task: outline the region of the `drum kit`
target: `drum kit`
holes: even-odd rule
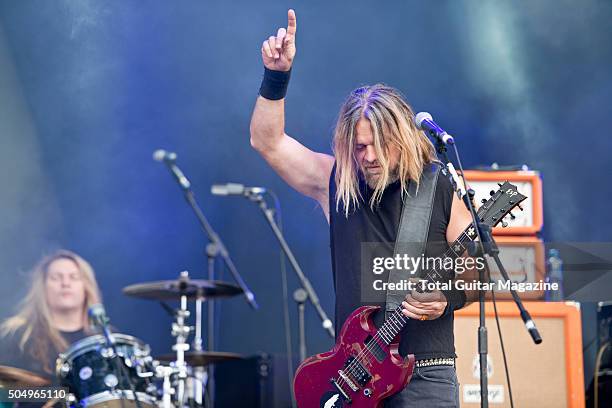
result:
[[[69,349],[59,355],[56,364],[57,385],[67,388],[66,401],[52,401],[47,406],[63,402],[66,408],[162,408],[211,407],[210,390],[210,365],[243,358],[240,354],[224,352],[206,351],[202,349],[202,322],[201,303],[208,300],[236,296],[243,292],[238,286],[220,281],[190,279],[187,272],[181,272],[179,279],[136,284],[124,288],[123,293],[128,296],[157,301],[178,300],[180,307],[173,312],[174,320],[170,331],[175,340],[172,353],[151,356],[150,346],[131,335],[112,333],[112,345],[104,335],[89,336],[71,345]],[[0,386],[11,387],[37,387],[51,385],[48,380],[28,371],[12,367],[0,366]],[[195,327],[189,326],[187,321],[191,313],[188,309],[188,300],[196,300],[196,312]],[[194,336],[191,344],[187,341],[192,332]]]

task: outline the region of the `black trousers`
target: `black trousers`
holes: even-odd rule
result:
[[[384,406],[386,408],[459,408],[459,384],[457,378],[455,366],[430,366],[428,367],[415,367],[410,383],[401,392],[387,399]]]

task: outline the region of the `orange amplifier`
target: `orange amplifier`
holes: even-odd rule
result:
[[[579,304],[572,302],[525,302],[525,306],[531,315],[539,330],[543,340],[539,345],[534,344],[521,319],[516,305],[512,302],[499,302],[497,305],[515,406],[526,408],[552,407],[557,408],[585,408],[581,321]],[[459,393],[461,408],[480,407],[480,377],[477,335],[479,305],[475,303],[455,312],[454,330],[455,334],[457,359],[457,373],[460,385]],[[503,408],[510,407],[507,385],[499,339],[491,302],[486,303],[486,323],[488,331],[488,352],[487,367],[489,406]]]
[[[522,204],[523,212],[518,208],[511,213],[517,218],[506,217],[505,220],[508,224],[506,228],[500,226],[493,228],[494,235],[534,235],[542,229],[543,223],[542,186],[540,175],[538,171],[485,171],[465,170],[465,177],[470,187],[476,192],[475,199],[476,205],[479,205],[482,200],[490,198],[490,191],[494,191],[499,188],[498,183],[502,183],[508,181],[516,185],[519,192],[528,197]]]
[[[498,245],[500,259],[510,278],[513,282],[522,283],[532,283],[544,281],[546,273],[546,264],[544,244],[542,240],[534,236],[494,236],[495,240]],[[526,290],[518,293],[521,299],[539,299],[543,298],[544,294],[542,290]],[[492,258],[488,258],[491,269],[491,278],[495,281],[504,281],[496,264]],[[512,299],[509,290],[496,290],[496,299]],[[489,290],[486,294],[487,299],[491,297]]]

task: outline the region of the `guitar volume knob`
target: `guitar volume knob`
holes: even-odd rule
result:
[[[363,391],[364,395],[368,397],[371,397],[372,393],[372,392],[369,388],[365,388]]]

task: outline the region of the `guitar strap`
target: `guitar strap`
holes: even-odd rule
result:
[[[414,259],[422,257],[425,252],[438,177],[441,167],[434,162],[425,166],[418,188],[414,182],[410,182],[408,188],[408,197],[404,197],[399,227],[394,248],[394,257],[398,255],[402,257],[406,255]],[[394,268],[389,271],[388,283],[399,283],[419,276],[420,270],[414,271],[404,269]],[[395,290],[387,290],[386,297],[386,311],[390,312],[396,309],[404,299],[405,293]]]

